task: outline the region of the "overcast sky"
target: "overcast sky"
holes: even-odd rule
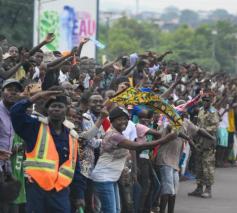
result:
[[[145,10],[152,11],[159,10],[159,11],[169,6],[175,6],[181,9],[203,10],[213,10],[222,8],[227,10],[231,13],[237,14],[237,0],[139,0],[139,5],[140,11]],[[136,0],[100,0],[100,9],[103,10],[119,9],[122,10],[130,9],[135,11]]]

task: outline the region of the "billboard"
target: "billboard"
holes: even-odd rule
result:
[[[44,47],[44,50],[48,50],[51,51],[55,50],[64,51],[70,51],[73,47],[78,46],[81,37],[89,37],[93,40],[96,40],[97,24],[98,0],[35,0],[34,11],[34,46],[44,39],[47,33],[54,33],[56,36],[55,40],[51,43]],[[83,48],[81,56],[95,57],[96,51],[95,42],[88,42]]]

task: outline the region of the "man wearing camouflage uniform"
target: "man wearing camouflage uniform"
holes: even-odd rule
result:
[[[206,198],[212,198],[211,187],[214,183],[215,158],[215,140],[210,140],[206,138],[200,137],[196,145],[197,146],[196,163],[196,174],[197,188],[192,192],[187,195],[196,196]],[[219,118],[218,113],[215,108],[211,105],[212,99],[210,95],[207,95],[202,98],[204,106],[200,111],[198,115],[198,125],[200,128],[204,128],[213,136],[215,136],[217,128],[219,122]],[[203,191],[203,186],[206,186],[205,191]]]

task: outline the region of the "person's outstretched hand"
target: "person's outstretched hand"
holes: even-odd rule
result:
[[[83,45],[87,43],[90,39],[85,37],[81,37],[80,40],[80,44]]]
[[[31,97],[30,96],[30,100],[33,104],[36,100],[42,99],[46,99],[46,100],[50,98],[56,98],[55,96],[59,95],[63,93],[62,91],[42,91],[36,94]]]
[[[48,33],[44,40],[45,43],[47,44],[52,42],[55,38],[55,34],[53,33]]]

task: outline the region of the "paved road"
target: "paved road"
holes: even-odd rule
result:
[[[213,190],[213,199],[206,199],[191,197],[187,196],[187,193],[192,191],[195,187],[195,182],[191,181],[181,182],[178,195],[176,204],[175,213],[237,213],[237,168],[227,168],[223,169],[217,169],[215,176],[216,177],[215,184]]]

